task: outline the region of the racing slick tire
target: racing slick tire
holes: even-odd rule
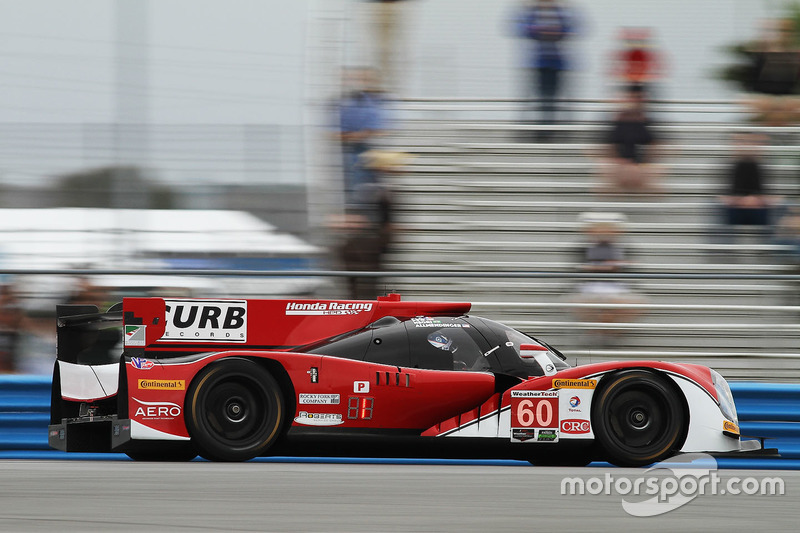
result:
[[[597,441],[601,447],[605,459],[618,466],[642,466],[662,460],[674,454],[682,445],[686,435],[688,418],[682,401],[675,389],[663,378],[650,372],[641,370],[627,370],[608,376],[608,380],[596,394],[591,417]]]
[[[261,455],[279,438],[285,417],[285,403],[279,384],[268,371],[252,361],[238,358],[216,361],[199,372],[188,389],[185,403],[186,425],[193,444],[201,456],[212,461],[245,461]]]

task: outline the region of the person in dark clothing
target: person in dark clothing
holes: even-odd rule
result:
[[[653,128],[653,123],[646,112],[644,87],[638,84],[627,87],[622,108],[611,123],[605,139],[607,147],[607,159],[603,166],[605,170],[601,192],[618,192],[622,193],[655,192],[661,189],[655,181],[659,169],[653,162],[653,149],[657,141]]]
[[[748,102],[756,113],[758,121],[769,126],[786,126],[797,122],[800,118],[800,102],[797,97],[797,93],[800,88],[800,52],[795,41],[795,25],[793,19],[779,19],[769,22],[766,35],[750,53],[753,61],[750,88],[755,94]]]
[[[758,134],[741,134],[736,137],[737,154],[730,171],[729,189],[720,198],[723,209],[723,223],[729,226],[741,225],[758,226],[769,226],[771,222],[771,211],[775,199],[767,193],[764,172],[759,151],[759,145],[763,140]]]

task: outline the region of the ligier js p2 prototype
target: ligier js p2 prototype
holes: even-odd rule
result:
[[[728,384],[718,373],[703,366],[646,361],[629,361],[570,367],[558,351],[543,342],[497,322],[468,315],[470,303],[403,302],[397,294],[370,301],[290,300],[227,300],[131,298],[103,313],[91,306],[60,306],[58,312],[58,350],[53,382],[49,444],[56,449],[80,452],[122,452],[141,460],[187,460],[198,455],[216,461],[242,461],[265,455],[331,455],[520,458],[536,464],[584,464],[596,459],[629,466],[650,464],[680,452],[733,452],[759,448],[756,441],[740,441],[736,411]]]

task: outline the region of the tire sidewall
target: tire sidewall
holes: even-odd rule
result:
[[[207,366],[197,374],[187,391],[185,403],[186,425],[191,439],[201,456],[207,459],[217,461],[245,461],[263,454],[279,438],[285,417],[285,404],[279,384],[268,371],[253,361],[240,358],[231,358],[217,361]],[[266,410],[266,418],[260,426],[239,445],[228,442],[211,427],[205,418],[205,401],[214,388],[233,379],[248,382],[260,393],[257,399],[264,403],[260,407]]]
[[[685,437],[688,420],[683,402],[679,394],[664,377],[646,370],[627,370],[604,377],[604,386],[596,394],[591,417],[597,443],[608,461],[618,466],[644,466],[667,458],[680,448]],[[607,410],[611,401],[619,395],[634,388],[639,389],[645,388],[649,396],[658,396],[657,401],[663,403],[668,419],[664,421],[656,420],[662,427],[659,438],[656,443],[638,452],[621,441],[610,426],[610,415]]]

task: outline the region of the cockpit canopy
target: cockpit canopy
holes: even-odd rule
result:
[[[299,348],[297,351],[320,354],[404,367],[460,371],[487,371],[511,375],[521,378],[551,374],[568,367],[560,353],[543,343],[500,323],[476,317],[464,316],[460,317],[417,317],[402,321],[395,318],[386,317],[362,329]],[[535,358],[528,355],[522,348],[534,346],[540,351]]]

